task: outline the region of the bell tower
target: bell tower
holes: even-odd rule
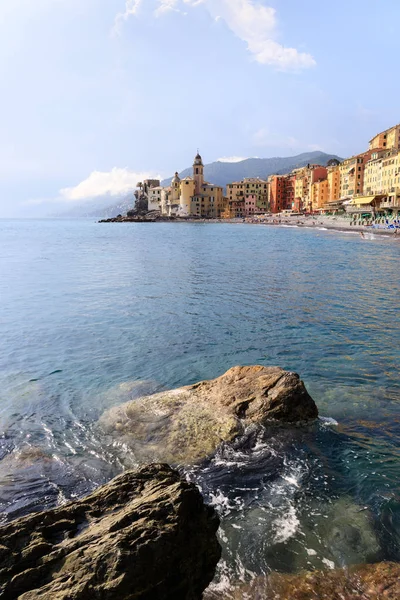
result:
[[[195,194],[197,195],[201,193],[201,189],[203,185],[204,181],[204,167],[201,156],[198,152],[194,160],[193,169],[193,177],[195,184]]]

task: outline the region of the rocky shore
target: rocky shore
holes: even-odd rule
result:
[[[221,551],[216,535],[219,522],[213,509],[205,506],[199,492],[195,486],[184,481],[168,465],[150,465],[136,472],[124,473],[85,498],[58,508],[19,519],[0,528],[0,597],[6,600],[22,599],[63,600],[130,600],[135,598],[146,600],[198,600],[212,579]]]
[[[243,367],[238,366],[231,369],[218,378],[189,386],[136,399],[106,411],[100,419],[99,426],[117,443],[132,450],[137,461],[142,463],[164,460],[174,465],[190,465],[210,457],[223,442],[229,442],[242,433],[245,426],[251,423],[264,424],[274,422],[289,424],[312,421],[318,417],[318,409],[298,375],[276,367],[253,366]]]
[[[86,497],[50,510],[20,518],[0,528],[0,597],[6,600],[87,600],[201,600],[238,600],[243,598],[269,600],[397,600],[400,596],[400,564],[380,563],[340,569],[302,572],[293,575],[274,573],[235,583],[223,590],[209,586],[221,556],[221,549],[217,537],[219,520],[213,508],[206,506],[197,487],[183,479],[170,465],[153,463],[159,459],[177,465],[192,465],[210,458],[222,444],[233,441],[248,427],[276,424],[289,427],[314,421],[318,415],[317,407],[298,375],[276,367],[237,366],[217,378],[174,390],[141,396],[105,410],[98,424],[107,442],[126,450],[131,449],[142,468],[124,473]],[[357,528],[346,525],[344,534],[352,545],[359,537]],[[120,393],[137,393],[135,386],[125,386]],[[338,520],[335,535],[342,535]]]
[[[207,591],[204,596],[204,600],[346,600],[398,600],[400,596],[400,563],[383,562],[374,564],[354,566],[349,568],[326,571],[305,572],[295,575],[272,573],[267,577],[258,577],[248,584],[239,584],[231,589],[223,592],[213,591]]]

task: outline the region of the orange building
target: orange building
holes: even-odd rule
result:
[[[323,208],[328,201],[329,197],[329,184],[328,179],[322,179],[317,181],[312,184],[311,197],[311,203],[313,211]]]
[[[327,168],[328,192],[328,202],[334,202],[340,200],[340,172],[339,161],[337,164],[328,166]]]

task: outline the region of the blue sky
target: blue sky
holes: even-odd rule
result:
[[[400,121],[400,84],[398,73],[400,6],[399,0],[337,0],[333,3],[308,0],[90,0],[0,0],[0,72],[2,87],[0,98],[0,216],[43,214],[106,194],[119,194],[147,175],[169,175],[190,165],[198,146],[206,163],[225,157],[286,156],[317,149],[346,156],[364,149],[372,135]]]

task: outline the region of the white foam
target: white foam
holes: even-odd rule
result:
[[[297,516],[295,508],[292,506],[290,506],[288,512],[281,517],[275,520],[274,525],[276,532],[274,543],[284,543],[292,537],[294,536],[300,524],[300,522]]]
[[[332,561],[329,560],[325,558],[321,560],[327,567],[333,570],[335,567],[335,563]]]
[[[285,476],[285,475],[281,477],[290,484],[298,488],[300,488],[300,486],[296,478],[292,476]]]
[[[228,515],[231,511],[241,507],[241,503],[240,498],[235,498],[233,501],[233,505],[230,501],[228,497],[224,495],[219,488],[215,493],[211,493],[210,496],[209,504],[215,508],[220,514]]]
[[[319,417],[319,419],[323,425],[328,426],[337,426],[340,424],[336,420],[330,417]]]

